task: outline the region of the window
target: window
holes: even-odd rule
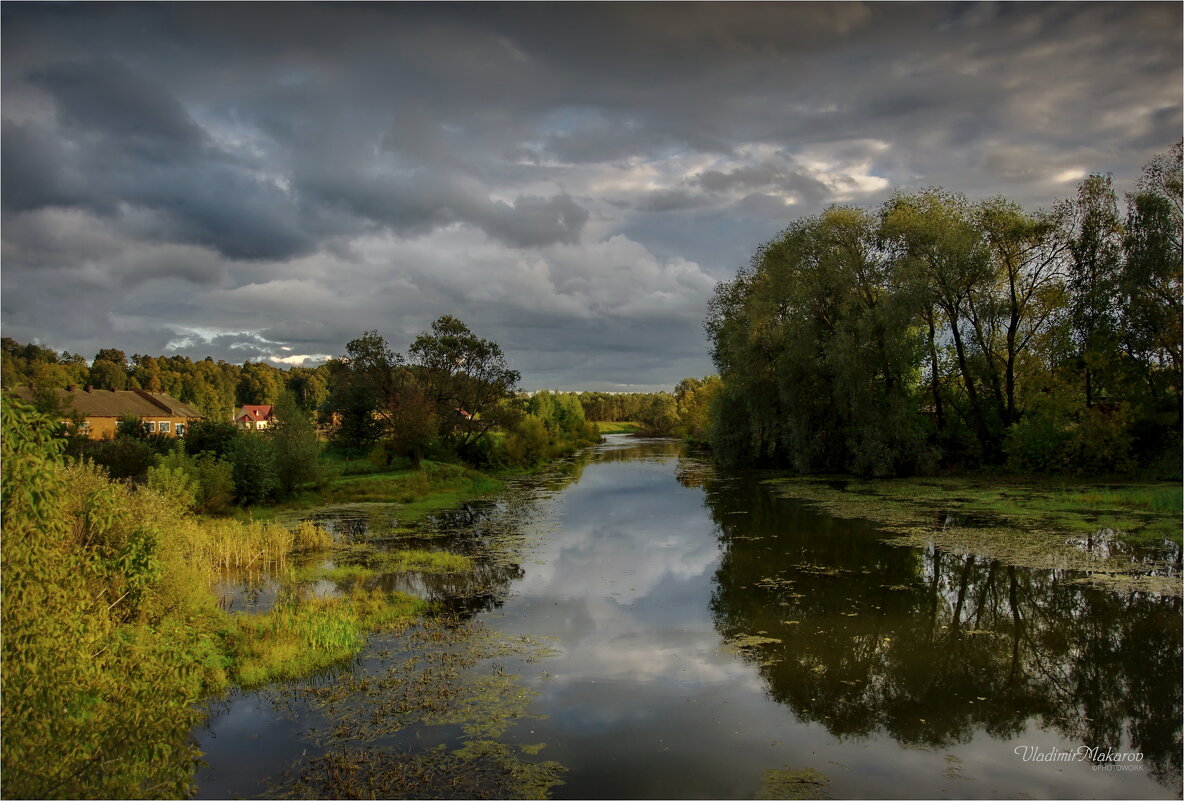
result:
[[[143,424],[145,432],[150,433],[156,433],[156,421],[145,421]]]
[[[179,437],[184,436],[185,432],[185,423],[179,422],[176,425],[175,435]]]
[[[159,429],[160,433],[170,433],[171,429],[171,425],[170,421],[161,421],[159,424]]]

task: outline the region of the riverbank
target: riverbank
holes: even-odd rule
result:
[[[1082,570],[1081,583],[1180,595],[1181,514],[1184,507],[1181,486],[1172,482],[1108,483],[1054,479],[975,476],[869,480],[832,476],[766,478],[766,484],[778,495],[806,503],[837,517],[868,519],[900,545],[939,547],[944,550],[989,556],[1017,566]]]

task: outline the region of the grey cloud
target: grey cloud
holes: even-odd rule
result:
[[[82,190],[76,178],[72,180],[66,169],[67,154],[61,144],[50,132],[35,124],[15,122],[4,119],[0,141],[0,194],[5,212],[18,212],[54,205],[67,205],[79,198]]]
[[[649,212],[659,212],[680,211],[702,207],[711,203],[709,198],[683,190],[667,190],[647,193],[632,206],[640,211]]]
[[[697,183],[710,192],[724,192],[732,190],[750,190],[774,188],[797,196],[804,202],[812,206],[819,203],[827,197],[830,191],[824,184],[799,169],[779,166],[768,162],[737,168],[726,173],[718,171],[707,171],[698,176]]]
[[[192,156],[203,144],[205,137],[181,104],[160,85],[135,73],[118,61],[96,60],[57,63],[33,72],[29,81],[47,89],[56,99],[61,120],[69,128],[86,135],[100,134],[119,137],[126,148],[134,150],[140,158],[168,162]]]
[[[557,243],[573,243],[578,241],[579,235],[589,216],[588,212],[567,195],[561,195],[553,198],[525,197],[517,199],[512,206],[504,203],[493,203],[486,213],[477,215],[482,228],[496,238],[512,246],[521,247],[531,247]]]
[[[1131,186],[1141,165],[1180,136],[1181,8],[1177,3],[1066,3],[1042,4],[695,3],[691,4],[10,4],[2,36],[5,333],[87,352],[109,344],[144,351],[162,347],[178,328],[255,332],[254,348],[292,346],[297,352],[334,352],[368,326],[408,337],[442,313],[456,313],[519,355],[519,368],[554,387],[585,382],[654,384],[709,370],[696,317],[702,286],[670,279],[660,268],[688,262],[714,278],[727,278],[786,223],[844,197],[872,205],[893,189],[939,184],[977,197],[1002,192],[1029,206],[1045,205],[1073,189],[1056,178],[1076,169],[1113,171],[1119,189]],[[604,269],[603,248],[617,236],[627,236],[643,266]],[[634,313],[663,316],[655,330],[618,311],[632,298],[624,287],[654,279]],[[562,266],[543,257],[556,247],[576,253]],[[387,263],[372,250],[384,236],[394,243]],[[219,339],[219,358],[243,358]]]

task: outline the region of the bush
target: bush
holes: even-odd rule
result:
[[[147,486],[165,498],[167,503],[178,508],[190,510],[195,509],[198,492],[198,481],[181,468],[162,466],[149,468],[147,476]]]
[[[160,459],[160,468],[169,468],[183,471],[195,484],[193,501],[190,507],[192,511],[204,514],[220,514],[225,513],[234,500],[234,486],[232,476],[232,465],[210,453],[194,456],[187,455],[178,442],[173,451]]]
[[[1021,472],[1054,473],[1070,472],[1089,475],[1130,472],[1134,466],[1128,410],[1123,406],[1095,406],[1087,409],[1081,404],[1059,403],[1054,399],[1047,399],[1012,427],[1004,443],[1009,468]]]
[[[106,469],[111,478],[116,479],[128,478],[139,479],[145,478],[149,469],[157,463],[157,453],[148,445],[139,439],[122,437],[111,440],[103,440],[88,451],[89,458]]]
[[[549,437],[545,424],[541,419],[533,415],[526,414],[504,441],[504,451],[512,463],[524,466],[532,466],[542,461],[548,455]]]
[[[241,506],[249,506],[272,498],[280,484],[276,464],[276,452],[270,441],[257,434],[245,433],[236,440],[230,454],[232,466],[232,476],[236,500]]]
[[[1134,461],[1131,457],[1131,437],[1128,430],[1129,414],[1125,407],[1117,405],[1108,407],[1096,406],[1083,411],[1068,449],[1069,463],[1080,472],[1091,474],[1126,473],[1134,467]]]
[[[233,423],[208,420],[199,420],[191,423],[184,438],[185,450],[189,455],[211,454],[216,458],[227,459],[239,438],[245,435],[245,432]]]
[[[88,797],[93,798],[174,797],[190,794],[189,780],[200,755],[191,740],[191,730],[201,716],[195,705],[202,692],[201,675],[188,667],[177,670],[177,650],[201,639],[197,627],[166,616],[148,593],[160,579],[159,538],[153,520],[140,514],[147,506],[128,501],[135,495],[126,485],[112,485],[87,464],[65,468],[50,426],[30,408],[4,399],[3,422],[3,601],[3,773],[6,798]]]

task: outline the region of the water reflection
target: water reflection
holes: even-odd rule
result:
[[[711,604],[719,632],[729,639],[756,633],[772,641],[739,650],[758,667],[771,697],[791,708],[800,720],[819,723],[839,738],[861,738],[883,732],[903,744],[945,749],[983,732],[994,738],[1016,738],[1035,722],[1085,746],[1143,752],[1146,769],[1162,784],[1178,786],[1181,779],[1181,600],[1144,593],[1116,593],[1082,587],[1065,571],[1021,569],[975,556],[884,545],[866,523],[823,517],[790,500],[773,498],[755,480],[700,479],[724,547]]]
[[[410,532],[393,518],[373,517],[350,537],[377,545],[376,566],[383,548],[447,549],[475,557],[475,570],[466,576],[386,572],[373,581],[439,600],[512,643],[527,635],[557,651],[538,663],[500,654],[477,662],[458,681],[509,681],[535,699],[498,742],[517,748],[546,746],[535,759],[557,761],[567,768],[557,798],[752,798],[769,768],[810,768],[827,774],[832,797],[1168,797],[1179,792],[1180,601],[1083,589],[1066,573],[1022,570],[956,553],[887,546],[867,524],[825,518],[768,493],[756,474],[718,474],[705,462],[681,456],[677,443],[616,438],[547,474],[520,478],[498,499],[437,516]],[[336,707],[367,715],[394,708],[367,689],[424,647],[405,635],[379,634],[359,657],[286,694],[270,690],[235,695],[198,737],[210,763],[197,777],[203,796],[258,796],[277,773],[317,771],[327,756],[360,746],[356,731],[344,737],[320,700],[331,689]],[[1020,761],[1013,746],[1072,747],[1083,744],[1144,751],[1143,775],[1096,774],[1086,764],[1059,769]],[[455,749],[462,734],[455,725],[407,724],[365,754],[422,754],[438,744]]]

